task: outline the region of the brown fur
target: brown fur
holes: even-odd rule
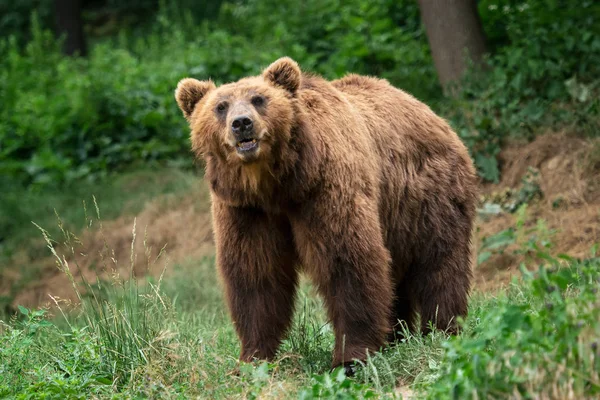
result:
[[[242,344],[241,360],[273,357],[291,321],[298,274],[302,269],[310,276],[323,297],[337,338],[332,365],[364,358],[367,351],[378,351],[392,335],[392,329],[400,320],[427,333],[430,321],[439,328],[455,331],[454,317],[466,315],[471,273],[471,234],[476,202],[476,177],[466,149],[448,124],[415,98],[379,79],[352,75],[331,82],[301,73],[297,63],[285,57],[269,66],[261,76],[248,78],[213,89],[210,84],[191,80],[181,82],[175,95],[191,125],[193,150],[206,161],[206,178],[211,188],[218,268],[224,281],[229,309]],[[237,157],[229,128],[231,118],[240,110],[250,112],[262,137],[258,156],[250,161]],[[258,93],[267,99],[263,107],[253,107],[250,99]],[[216,107],[225,101],[229,107],[225,115],[217,115]],[[420,327],[415,327],[417,312],[421,317]]]

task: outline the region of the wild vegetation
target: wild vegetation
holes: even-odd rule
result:
[[[60,44],[41,22],[39,14],[32,14],[30,41],[23,46],[17,36],[11,35],[0,40],[0,139],[3,144],[0,153],[2,176],[14,177],[27,183],[41,184],[107,173],[137,163],[159,162],[190,165],[186,127],[173,100],[173,83],[186,76],[225,82],[259,72],[266,65],[285,53],[298,61],[306,69],[334,79],[349,71],[383,77],[430,104],[450,120],[468,146],[484,179],[495,181],[500,177],[496,157],[503,141],[509,137],[530,138],[542,127],[575,126],[579,134],[597,135],[599,106],[600,27],[597,22],[600,6],[596,2],[487,0],[478,2],[482,21],[493,50],[483,72],[475,70],[465,76],[460,97],[445,100],[436,79],[424,31],[418,19],[418,6],[411,1],[309,0],[295,13],[293,1],[250,1],[224,4],[216,19],[197,22],[190,13],[164,4],[145,34],[122,34],[104,39],[90,49],[88,58],[63,57]],[[305,24],[306,19],[318,14],[320,24]]]
[[[166,278],[164,272],[142,284],[133,278],[133,254],[124,263],[131,266],[129,273],[94,282],[76,279],[72,274],[79,269],[68,263],[69,252],[78,252],[77,237],[67,230],[62,230],[61,247],[41,230],[61,271],[69,277],[77,300],[74,304],[52,296],[55,306],[51,312],[18,307],[18,314],[2,323],[0,338],[0,396],[14,398],[88,398],[92,396],[118,398],[183,398],[199,396],[203,398],[280,398],[284,397],[353,399],[374,397],[401,398],[402,393],[421,398],[592,398],[600,394],[600,358],[598,343],[600,332],[598,294],[600,263],[595,246],[587,259],[577,260],[566,256],[552,257],[532,235],[528,243],[537,249],[536,257],[543,260],[533,274],[523,267],[524,279],[495,294],[477,294],[472,298],[471,311],[460,335],[449,339],[443,332],[435,332],[427,337],[413,336],[372,356],[353,380],[346,378],[342,371],[329,371],[333,332],[319,300],[305,283],[297,301],[298,311],[292,329],[275,362],[237,366],[238,341],[222,304],[222,298],[213,269],[214,259],[194,260],[194,266],[179,265]],[[144,240],[134,223],[131,234],[132,241]],[[166,266],[162,253],[147,262]],[[99,222],[96,215],[88,219],[88,227]],[[110,268],[115,260],[101,258]],[[54,249],[67,249],[67,255]]]
[[[293,0],[210,1],[199,7],[193,0],[108,2],[104,8],[86,11],[87,56],[65,56],[52,29],[52,3],[46,0],[0,1],[0,308],[0,398],[340,398],[600,398],[599,313],[600,258],[593,243],[599,237],[600,155],[600,3],[592,1],[542,0],[481,0],[477,2],[489,52],[482,64],[469,67],[453,96],[445,96],[436,76],[417,1],[307,0],[299,8]],[[491,269],[505,285],[490,292],[474,287],[469,314],[459,335],[450,339],[441,331],[425,337],[413,336],[372,356],[354,379],[329,369],[333,335],[320,301],[308,283],[302,284],[294,325],[275,362],[237,365],[238,342],[222,302],[209,238],[206,252],[185,256],[180,236],[159,241],[150,227],[158,215],[173,215],[160,230],[189,228],[191,215],[208,231],[207,196],[189,153],[188,130],[172,96],[176,81],[186,76],[225,82],[255,73],[281,55],[290,55],[306,69],[333,79],[351,71],[383,77],[427,103],[450,121],[468,147],[482,177],[482,200],[476,277]],[[511,142],[516,149],[549,132],[548,139],[522,153],[501,151]],[[509,258],[521,269],[508,279],[501,261]],[[186,229],[182,234],[198,246],[204,236]],[[549,216],[574,223],[561,231]],[[494,181],[512,188],[498,194]],[[578,242],[577,258],[568,254]]]

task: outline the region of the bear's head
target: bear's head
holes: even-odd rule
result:
[[[289,58],[285,57],[279,59],[266,68],[260,76],[246,78],[218,87],[210,80],[204,81],[188,78],[181,80],[178,84],[175,95],[178,104],[190,125],[192,146],[197,155],[204,158],[216,157],[230,165],[250,165],[258,163],[267,163],[277,150],[289,142],[296,117],[294,102],[301,80],[301,71],[297,63]]]

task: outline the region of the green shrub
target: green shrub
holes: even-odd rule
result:
[[[333,79],[349,72],[381,76],[433,106],[451,122],[469,148],[481,175],[489,181],[499,181],[499,168],[496,158],[504,141],[510,137],[530,138],[543,127],[569,127],[582,134],[596,134],[600,129],[600,23],[600,6],[597,2],[484,0],[478,3],[492,52],[483,71],[471,70],[461,84],[462,92],[456,99],[442,99],[416,2],[384,0],[310,0],[300,3],[290,0],[248,0],[223,3],[218,19],[200,21],[196,8],[185,6],[187,0],[176,3],[163,2],[141,37],[124,28],[118,37],[106,38],[93,46],[87,59],[62,57],[59,43],[33,19],[30,42],[23,48],[19,36],[0,39],[0,173],[38,184],[108,173],[135,163],[171,162],[190,166],[188,129],[173,100],[173,88],[181,77],[211,78],[220,83],[256,73],[279,56],[290,55],[306,69]],[[140,7],[151,4],[143,0]]]
[[[113,48],[108,44],[96,46],[88,59],[62,57],[59,44],[51,35],[34,24],[34,37],[22,53],[14,40],[4,44],[4,57],[0,57],[0,69],[2,76],[0,84],[0,102],[5,105],[0,111],[0,172],[37,183],[75,179],[93,173],[105,173],[136,161],[150,161],[162,159],[175,159],[187,153],[187,132],[172,97],[173,82],[184,75],[185,66],[181,65],[179,71],[174,64],[167,70],[158,70],[157,65],[143,62],[131,52]]]
[[[435,74],[424,31],[420,23],[417,3],[412,1],[378,0],[374,1],[360,0],[345,1],[339,0],[310,0],[300,3],[293,0],[248,0],[223,4],[219,26],[224,27],[230,32],[249,38],[261,52],[274,48],[283,51],[280,55],[287,54],[297,58],[304,68],[317,72],[329,78],[337,78],[349,72],[372,75],[385,78],[422,99],[438,99],[441,93]],[[306,23],[318,17],[319,23]]]
[[[523,269],[525,284],[515,288],[511,294],[500,298],[495,306],[485,310],[471,335],[453,338],[445,344],[444,368],[439,379],[428,391],[429,398],[518,398],[596,398],[600,393],[600,354],[598,348],[598,341],[600,337],[600,300],[598,293],[600,278],[600,258],[579,261],[565,257],[570,266],[561,268],[561,260],[551,258],[546,255],[547,265],[540,267],[538,274],[532,274]]]
[[[0,397],[22,399],[46,398],[50,399],[69,398],[85,398],[83,392],[92,395],[106,394],[110,392],[112,381],[107,370],[103,365],[100,354],[101,350],[99,344],[91,334],[85,329],[74,328],[66,333],[47,320],[46,310],[31,310],[19,306],[22,321],[13,320],[10,325],[0,326]]]
[[[457,100],[448,102],[444,107],[444,113],[450,116],[459,133],[471,150],[481,175],[489,181],[499,181],[499,172],[496,157],[504,140],[510,137],[530,138],[543,127],[554,127],[568,126],[583,134],[597,134],[600,127],[600,92],[598,77],[600,73],[600,4],[591,1],[573,2],[566,0],[539,1],[486,0],[479,2],[479,8],[487,34],[495,51],[488,60],[484,71],[471,71],[461,84],[462,92]]]

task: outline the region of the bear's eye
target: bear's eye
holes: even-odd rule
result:
[[[265,100],[264,97],[260,96],[254,96],[253,98],[252,96],[251,103],[256,107],[258,107],[264,105]]]
[[[226,102],[222,102],[217,105],[216,109],[218,113],[223,113],[227,108],[227,104]]]

